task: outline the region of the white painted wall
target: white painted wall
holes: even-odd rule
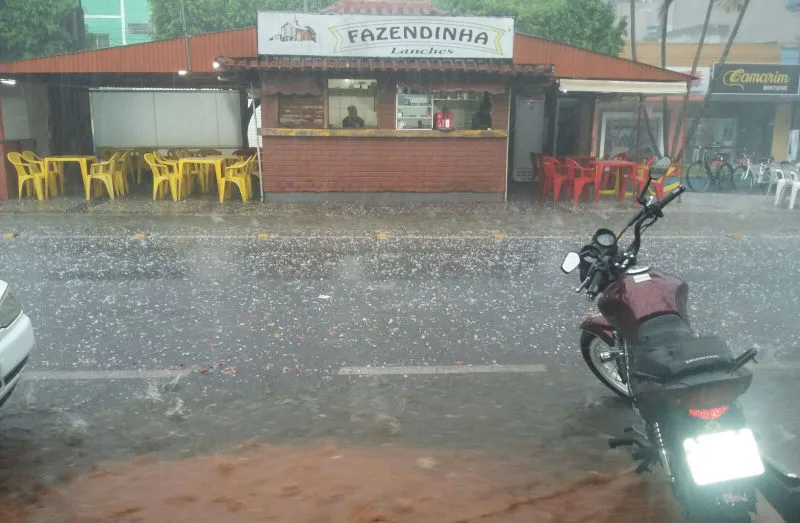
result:
[[[95,147],[155,147],[161,149],[176,147],[227,149],[238,149],[241,145],[240,109],[238,91],[144,91],[99,90],[90,92],[93,133]]]
[[[49,155],[49,107],[46,85],[19,82],[16,86],[0,85],[0,109],[2,113],[2,123],[6,140],[34,140],[37,155]]]

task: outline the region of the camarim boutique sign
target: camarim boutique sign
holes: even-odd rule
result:
[[[311,14],[304,13],[260,12],[258,16],[258,55],[274,55],[350,57],[413,58],[481,58],[513,59],[514,18],[407,16]]]
[[[800,65],[772,64],[714,64],[713,80],[713,94],[754,95],[771,95],[798,96],[800,92]]]

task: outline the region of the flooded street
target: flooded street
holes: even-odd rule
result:
[[[255,215],[152,217],[77,214],[0,216],[1,229],[19,233],[0,250],[3,277],[18,293],[36,328],[37,345],[23,381],[0,412],[0,462],[3,490],[21,505],[38,500],[25,517],[32,521],[518,521],[674,521],[675,509],[661,471],[642,478],[631,475],[627,450],[610,450],[605,441],[631,423],[629,410],[595,379],[578,353],[578,325],[594,305],[573,292],[578,280],[558,270],[564,253],[583,244],[600,223],[621,224],[632,210],[627,206],[583,214],[551,209],[535,214],[472,216],[463,226],[457,216],[365,216],[360,227],[345,227],[337,216],[277,217]],[[743,400],[750,423],[761,436],[762,451],[793,472],[800,472],[799,419],[794,415],[800,369],[795,272],[785,269],[800,247],[800,234],[766,229],[749,211],[699,213],[688,199],[651,231],[640,259],[688,280],[692,320],[699,331],[719,333],[737,353],[755,347],[760,350],[753,385]],[[307,231],[315,218],[324,234],[313,237]],[[763,521],[780,521],[764,502]]]

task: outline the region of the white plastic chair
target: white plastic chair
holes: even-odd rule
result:
[[[779,206],[782,202],[788,188],[791,188],[791,191],[789,208],[793,209],[797,194],[800,189],[800,173],[792,171],[777,182],[776,188],[775,205]]]
[[[769,165],[770,173],[770,181],[766,193],[767,198],[769,198],[771,193],[772,187],[776,187],[776,202],[777,200],[778,187],[782,187],[785,182],[784,179],[785,178],[783,170],[776,163],[772,163]]]

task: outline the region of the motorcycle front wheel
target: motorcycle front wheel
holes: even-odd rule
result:
[[[583,331],[581,337],[580,344],[581,352],[586,363],[598,379],[607,387],[621,397],[626,399],[630,399],[630,393],[628,385],[622,381],[617,361],[603,361],[602,355],[616,350],[615,348],[609,345],[601,338],[589,332]]]

